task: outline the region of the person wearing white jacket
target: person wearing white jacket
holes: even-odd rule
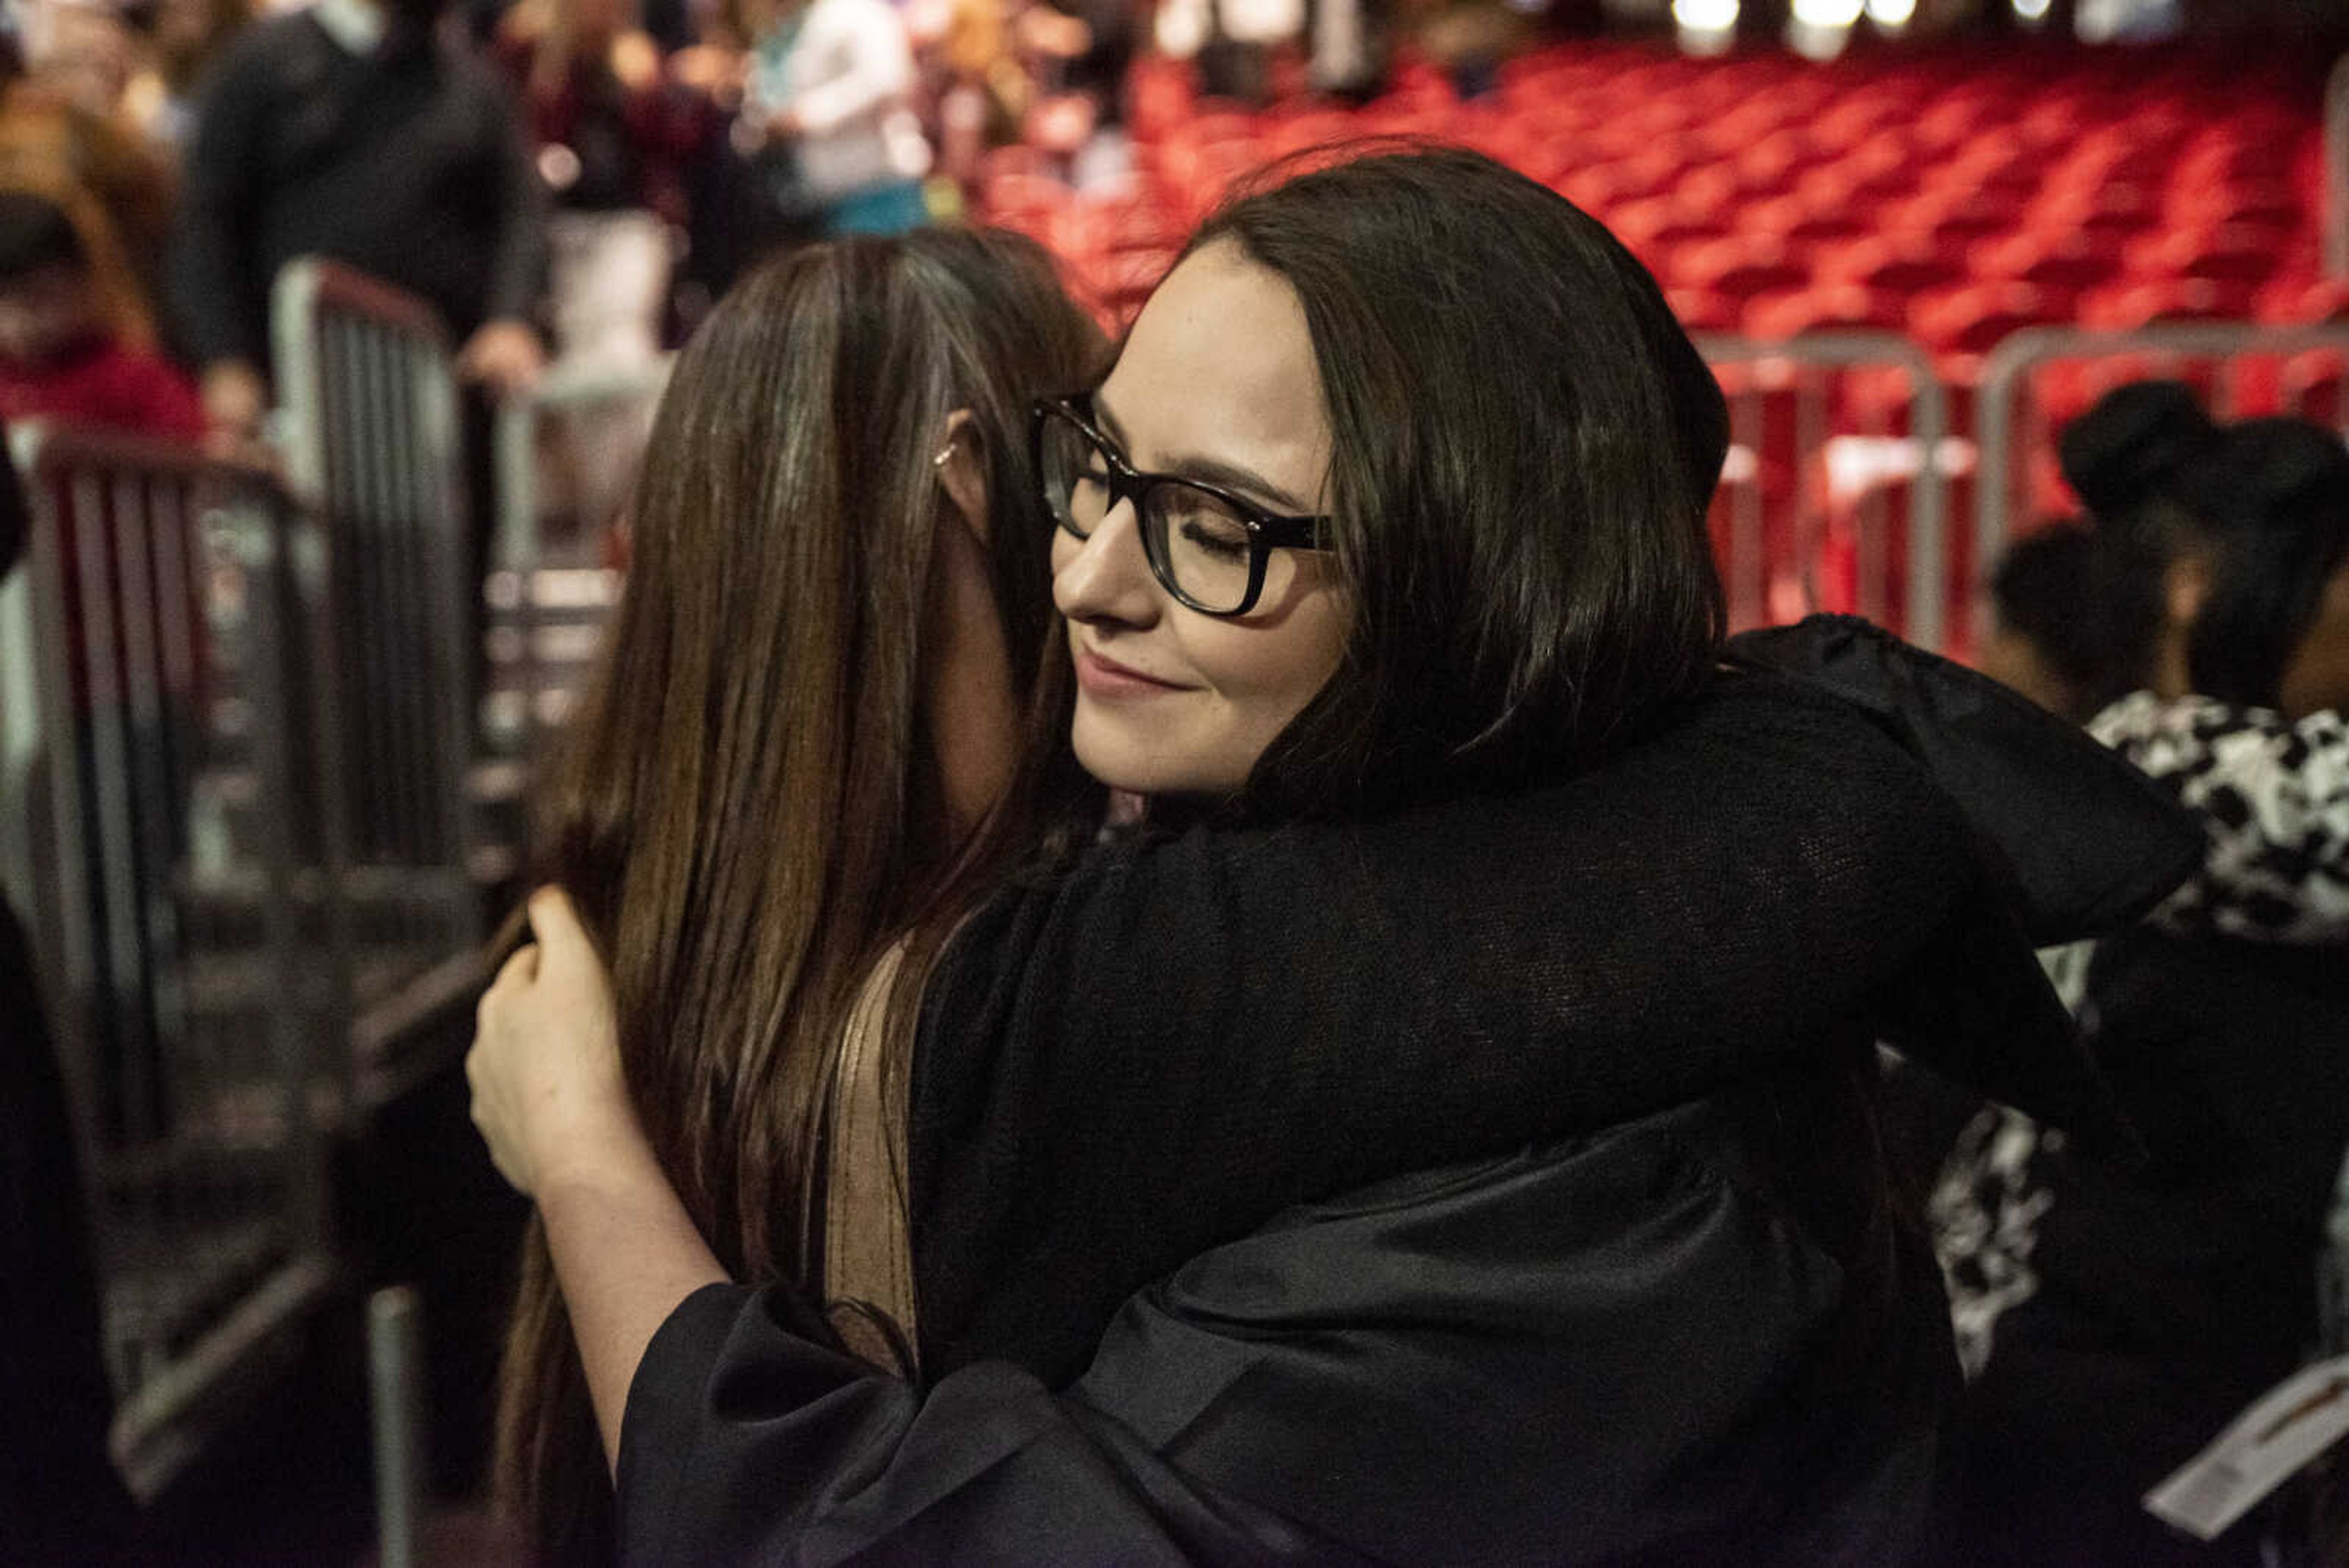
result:
[[[802,209],[822,234],[905,232],[926,221],[921,182],[930,167],[931,151],[911,105],[916,74],[904,24],[886,0],[789,0],[752,54],[743,109],[743,127],[756,142],[788,145],[795,166],[787,203]]]

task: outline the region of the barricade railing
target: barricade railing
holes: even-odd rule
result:
[[[2349,322],[2273,327],[2249,323],[2167,324],[2118,334],[2058,327],[2028,328],[2002,340],[1985,358],[1977,408],[1978,457],[1974,526],[1978,561],[1992,563],[2016,532],[2072,503],[2061,485],[2054,455],[2061,429],[2106,391],[2128,382],[2157,378],[2181,380],[2193,388],[2214,416],[2224,421],[2279,412],[2310,419],[2333,429],[2349,431]]]
[[[295,499],[320,517],[334,544],[337,695],[349,719],[334,736],[350,816],[346,894],[363,938],[353,981],[361,1008],[392,1001],[399,990],[481,938],[481,900],[474,878],[471,790],[481,621],[480,566],[468,496],[464,424],[446,330],[424,303],[351,270],[311,257],[288,265],[274,283],[272,303],[273,349],[280,404],[277,436]]]
[[[489,731],[497,751],[519,761],[513,778],[525,779],[543,729],[562,722],[596,652],[619,583],[612,533],[623,519],[669,369],[667,359],[641,369],[558,368],[528,394],[502,403],[497,416],[498,514],[487,597],[491,612]]]
[[[2349,55],[2344,55],[2334,66],[2327,80],[2323,115],[2323,263],[2328,277],[2349,277]]]
[[[108,1363],[118,1397],[114,1455],[134,1493],[151,1497],[244,1397],[331,1281],[324,1119],[333,1103],[345,967],[335,888],[336,825],[310,734],[332,732],[336,698],[331,683],[309,678],[328,651],[330,550],[270,473],[172,445],[31,425],[10,432],[31,524],[25,557],[0,585],[0,873],[35,934],[88,1178]]]
[[[1822,608],[1863,614],[1929,649],[1941,647],[1950,576],[1946,562],[1948,397],[1920,347],[1894,333],[1819,333],[1773,342],[1705,336],[1696,343],[1722,382],[1729,405],[1731,447],[1710,519],[1733,628],[1783,622]]]

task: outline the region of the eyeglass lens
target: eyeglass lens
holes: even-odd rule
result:
[[[1239,513],[1224,498],[1178,481],[1154,480],[1143,498],[1143,526],[1145,547],[1154,566],[1166,573],[1169,587],[1200,608],[1210,612],[1236,610],[1247,601],[1251,563],[1250,528]],[[1058,523],[1081,537],[1089,536],[1113,507],[1111,465],[1106,452],[1078,423],[1057,414],[1046,421],[1042,452],[1047,499]]]

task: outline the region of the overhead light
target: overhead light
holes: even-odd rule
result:
[[[1722,31],[1733,28],[1739,18],[1741,8],[1740,0],[1673,0],[1672,12],[1675,22],[1683,29],[1700,32]]]
[[[1794,0],[1792,10],[1793,21],[1805,26],[1824,29],[1848,28],[1857,22],[1864,10],[1865,0]]]
[[[2014,14],[2020,18],[2028,22],[2036,22],[2045,19],[2050,10],[2053,0],[2012,0]]]
[[[1889,30],[1896,30],[1907,26],[1916,15],[1917,0],[1867,0],[1867,15],[1877,26]]]
[[[1678,44],[1684,55],[1705,57],[1726,55],[1733,49],[1741,8],[1740,0],[1673,0],[1672,12],[1676,23]]]

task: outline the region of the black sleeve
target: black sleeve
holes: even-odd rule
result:
[[[2200,825],[2158,784],[2075,725],[2061,721],[1988,677],[1919,649],[1857,617],[1816,616],[1795,626],[1746,632],[1730,643],[1734,657],[1818,685],[1866,711],[1917,756],[1964,815],[2036,945],[2053,946],[2127,929],[2202,864],[2206,846]]]
[[[1687,720],[1572,783],[1512,798],[1464,800],[1362,826],[1195,834],[1138,850],[1098,853],[1057,886],[999,898],[957,939],[926,992],[913,1100],[911,1208],[926,1352],[951,1366],[968,1345],[1022,1345],[1059,1337],[1046,1325],[989,1319],[976,1283],[1006,1268],[1081,1320],[1206,1247],[1249,1231],[1277,1210],[1393,1174],[1618,1122],[1867,1031],[1873,1002],[1970,904],[1980,872],[1962,820],[1905,753],[1847,705],[1759,675],[1732,681]],[[2026,1025],[2067,1028],[2017,934],[2002,960]]]
[[[276,28],[262,28],[233,47],[198,99],[194,136],[187,154],[168,266],[170,290],[189,355],[199,366],[240,359],[265,372],[270,365],[265,325],[254,315],[260,294],[249,245],[255,225],[264,144],[275,96],[274,74],[287,67],[268,51],[281,35]]]
[[[109,1540],[129,1516],[129,1504],[108,1459],[107,1435],[113,1407],[101,1356],[99,1304],[67,1102],[36,987],[30,950],[9,906],[0,898],[0,1342],[8,1348],[0,1357],[0,1562],[39,1566],[110,1561]]]
[[[711,1286],[689,1299],[657,1334],[631,1389],[618,1476],[624,1560],[630,1563],[1599,1563],[1694,1534],[1728,1556],[1754,1497],[1811,1480],[1805,1362],[1838,1301],[1838,1272],[1776,1209],[1713,1162],[1704,1105],[1573,1144],[1402,1179],[1305,1210],[1201,1258],[1124,1303],[1084,1378],[1058,1395],[1003,1362],[977,1363],[921,1391],[822,1346],[823,1326],[782,1291]],[[1920,1459],[1948,1368],[1936,1277],[1921,1281],[1940,1332],[1874,1363],[1864,1407],[1838,1413],[1867,1427],[1863,1506],[1840,1509],[1897,1537],[1923,1498]]]
[[[477,64],[476,74],[485,107],[485,133],[498,140],[497,231],[492,248],[483,320],[511,320],[535,325],[537,306],[547,286],[549,261],[549,195],[533,158],[523,115],[505,83]]]

